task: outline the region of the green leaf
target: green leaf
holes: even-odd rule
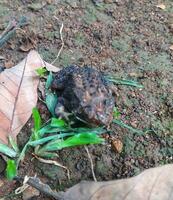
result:
[[[12,149],[6,145],[5,144],[1,144],[0,142],[0,153],[2,153],[12,158],[16,157],[17,156],[17,152],[16,152]]]
[[[45,137],[41,139],[29,142],[28,144],[31,146],[35,147],[39,145],[41,145],[45,143],[50,141],[51,140],[59,138],[59,135],[54,135],[46,137]]]
[[[47,134],[51,128],[50,124],[47,125],[41,128],[38,132],[40,138],[42,138],[46,132]]]
[[[17,167],[18,168],[20,161],[23,161],[27,150],[29,145],[29,142],[33,141],[32,140],[32,136],[30,136],[29,140],[25,145],[22,150],[17,160],[17,165],[16,163]]]
[[[53,118],[51,120],[51,125],[50,123],[51,127],[55,127],[59,128],[63,127],[64,128],[68,126],[64,120],[63,119]]]
[[[65,147],[69,147],[79,145],[92,144],[96,144],[103,143],[104,141],[104,139],[100,137],[96,134],[92,133],[80,133],[68,138],[69,139],[64,140],[63,145]]]
[[[16,163],[14,160],[9,160],[11,159],[7,160],[7,161],[6,176],[8,180],[14,180],[12,179],[16,176],[17,172],[17,168]]]
[[[62,149],[68,147],[76,146],[80,145],[91,144],[99,144],[104,142],[104,139],[100,137],[93,133],[80,133],[68,138],[69,139],[64,140],[60,140],[60,139],[53,141],[52,141],[48,143],[40,149],[40,153],[50,151],[54,151]]]
[[[19,151],[18,145],[17,144],[15,140],[9,135],[8,140],[9,138],[9,142],[16,153],[20,152]]]
[[[50,140],[61,139],[65,137],[74,135],[77,133],[73,132],[68,132],[70,133],[61,133],[54,135],[50,135],[52,136],[45,137],[41,139],[29,142],[28,144],[31,146],[35,147],[39,145],[41,145],[50,141]]]
[[[50,72],[47,78],[46,85],[46,89],[47,91],[50,87],[53,80],[53,77],[52,72]]]
[[[34,131],[37,132],[41,127],[41,118],[38,110],[36,107],[32,109],[32,115],[34,122]]]
[[[52,115],[53,116],[55,116],[55,107],[57,103],[57,99],[58,99],[56,94],[55,94],[50,91],[48,91],[46,95],[46,104],[48,109]]]
[[[45,67],[41,67],[37,69],[36,68],[36,72],[40,77],[44,77],[47,72],[47,69]]]

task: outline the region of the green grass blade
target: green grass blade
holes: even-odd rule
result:
[[[50,72],[47,78],[46,85],[46,89],[47,91],[50,87],[53,80],[53,76],[52,72]]]
[[[115,77],[111,76],[105,76],[105,77],[107,80],[116,84],[125,85],[132,86],[140,88],[141,88],[145,87],[137,82],[138,81],[126,80],[116,79]]]
[[[98,144],[103,142],[104,140],[104,139],[100,137],[96,134],[92,133],[82,133],[78,134],[68,138],[69,139],[64,140],[64,147],[69,147],[78,145],[93,144]]]
[[[54,133],[63,132],[67,132],[71,130],[72,129],[66,128],[60,127],[62,128],[55,128],[50,126],[52,125],[49,124],[39,130],[38,132],[41,139],[46,133]]]
[[[50,123],[52,124],[49,124],[42,128],[38,131],[40,138],[42,138],[46,133],[50,133],[67,132],[72,132],[70,131],[77,133],[85,132],[89,132],[98,134],[102,134],[108,131],[102,127],[94,128],[74,128],[68,127],[68,125],[63,122],[62,123],[61,125],[66,125],[61,127],[60,127],[59,120],[57,124],[53,122],[54,120]],[[59,126],[59,127],[55,127],[55,126]]]
[[[29,142],[29,145],[35,147],[39,145],[41,145],[51,140],[56,139],[59,137],[56,135],[52,135],[54,136],[49,136],[38,140],[32,141]]]
[[[71,147],[80,145],[93,144],[99,144],[104,142],[104,139],[99,137],[97,134],[91,133],[81,133],[79,134],[75,134],[74,136],[67,138],[69,139],[63,140],[58,140],[52,141],[47,144],[40,149],[40,152],[54,151],[62,149],[67,147]]]
[[[48,109],[52,115],[53,116],[55,116],[55,107],[57,103],[58,98],[56,97],[58,96],[50,91],[49,90],[46,94],[46,104]]]
[[[66,122],[62,119],[54,118],[51,119],[51,125],[50,123],[51,127],[60,128],[64,128],[68,126]]]
[[[131,131],[131,132],[136,133],[140,135],[144,135],[142,134],[146,133],[142,131],[134,128],[133,127],[128,125],[123,122],[124,121],[114,119],[113,122],[114,123],[124,128],[126,128]]]
[[[17,152],[16,152],[11,148],[4,144],[1,144],[0,142],[0,153],[2,153],[12,158],[16,157],[17,156]]]
[[[41,118],[38,110],[36,107],[32,109],[32,115],[34,122],[34,131],[37,132],[41,127]]]
[[[17,144],[15,140],[9,135],[8,140],[9,138],[9,142],[12,147],[17,154],[19,151],[18,145]]]
[[[54,135],[42,138],[42,139],[37,140],[29,142],[29,145],[35,147],[39,145],[41,145],[48,142],[52,140],[59,139],[61,139],[65,137],[71,136],[77,134],[74,132],[70,132],[68,133],[61,133]]]
[[[14,176],[15,177],[17,173],[17,169],[16,162],[13,160],[9,160],[11,159],[7,160],[6,175],[7,179],[9,180],[13,180]]]
[[[18,159],[17,160],[17,165],[16,163],[17,167],[18,168],[20,161],[23,161],[27,150],[29,145],[30,140],[31,142],[31,136],[29,140],[27,143],[26,143],[21,152]]]
[[[49,124],[45,126],[38,131],[39,136],[41,139],[44,135],[44,134],[48,132],[51,128],[50,124]]]

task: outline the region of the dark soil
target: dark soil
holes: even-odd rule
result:
[[[156,0],[85,0],[81,1],[77,0],[47,0],[43,1],[21,0],[1,0],[0,5],[0,30],[4,30],[10,20],[14,17],[26,16],[31,23],[25,28],[25,35],[19,31],[3,48],[0,55],[4,57],[7,66],[11,61],[12,65],[17,63],[28,53],[21,50],[21,45],[26,43],[29,37],[36,42],[34,46],[47,62],[52,62],[56,57],[61,45],[61,41],[59,31],[62,21],[64,25],[63,34],[65,45],[61,54],[55,65],[58,67],[64,67],[70,64],[89,64],[105,72],[113,74],[118,78],[136,80],[145,86],[143,90],[131,87],[123,86],[117,86],[118,96],[116,100],[117,107],[121,114],[121,120],[134,127],[143,130],[149,129],[152,130],[141,135],[129,131],[116,125],[112,125],[113,134],[111,137],[122,141],[124,150],[120,153],[114,151],[109,141],[104,145],[92,145],[88,146],[90,152],[93,160],[95,173],[98,181],[124,178],[136,175],[143,170],[148,168],[173,162],[173,62],[173,51],[169,48],[173,43],[173,4],[172,0],[163,0],[161,3],[165,4],[166,8],[162,9],[157,7],[160,2]],[[69,168],[71,179],[68,180],[66,172],[61,168],[41,163],[35,160],[31,160],[32,156],[29,152],[24,162],[20,167],[19,174],[31,176],[35,174],[49,184],[56,190],[64,190],[82,180],[93,180],[89,160],[84,147],[75,147],[60,151],[58,161]],[[27,140],[33,124],[31,119],[19,135],[19,145],[22,146]],[[47,117],[43,110],[44,105],[39,101],[38,106],[41,111],[43,119]],[[4,195],[8,195],[8,191],[4,187]],[[46,197],[40,197],[40,199],[46,199]],[[15,199],[13,197],[6,199]]]

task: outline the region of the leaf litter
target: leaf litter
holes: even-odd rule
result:
[[[32,112],[32,108],[36,105],[38,96],[37,95],[37,87],[39,82],[39,78],[36,74],[35,70],[42,66],[46,66],[47,70],[56,71],[59,69],[43,61],[40,56],[36,51],[31,51],[25,59],[21,62],[15,66],[9,69],[7,69],[0,73],[0,93],[1,97],[0,106],[0,122],[1,120],[0,128],[0,141],[5,144],[9,143],[8,142],[8,136],[15,138],[21,129],[23,127],[30,117]]]

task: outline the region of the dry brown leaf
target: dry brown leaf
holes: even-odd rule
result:
[[[156,7],[161,9],[163,10],[167,7],[163,4],[158,4]]]
[[[123,149],[123,145],[121,141],[122,140],[117,139],[112,141],[112,145],[115,151],[119,153],[121,153]]]
[[[8,140],[7,138],[10,134],[14,139],[19,132],[23,126],[28,120],[31,115],[32,109],[37,103],[37,88],[39,81],[39,77],[37,77],[35,70],[39,68],[44,66],[49,69],[57,70],[59,69],[43,61],[40,56],[36,51],[31,51],[25,59],[17,65],[0,73],[0,94],[1,98],[0,103],[0,141],[7,144]]]
[[[101,182],[86,182],[84,181],[78,184],[67,190],[63,195],[62,199],[71,200],[84,200],[88,199],[93,200],[146,200],[173,200],[173,179],[172,177],[173,165],[166,165],[161,167],[146,170],[137,176],[132,178],[119,180],[115,181]]]

